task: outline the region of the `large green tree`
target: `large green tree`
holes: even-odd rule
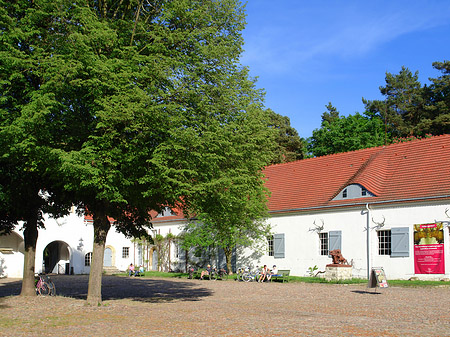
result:
[[[57,172],[61,160],[51,152],[59,131],[48,123],[48,117],[51,113],[47,106],[48,96],[36,94],[43,82],[42,62],[45,57],[45,49],[33,43],[37,36],[45,40],[46,28],[39,11],[28,10],[31,3],[22,1],[0,1],[0,8],[0,188],[0,233],[6,234],[19,224],[23,224],[25,250],[23,278],[21,295],[35,295],[34,282],[35,249],[38,236],[38,227],[44,227],[42,220],[43,212],[57,217],[66,214],[74,201],[63,188],[60,177]]]
[[[233,140],[241,122],[254,133],[246,132],[247,137],[253,137],[259,129],[262,111],[259,94],[255,89],[246,69],[237,64],[242,50],[242,32],[245,18],[242,5],[237,0],[207,1],[181,0],[168,1],[122,0],[91,0],[75,1],[63,0],[7,1],[1,0],[2,22],[8,23],[2,33],[2,50],[10,58],[1,65],[8,70],[8,78],[2,78],[3,92],[10,90],[14,80],[21,79],[16,86],[28,86],[28,95],[19,101],[20,91],[2,99],[8,109],[14,109],[21,117],[26,112],[53,132],[38,139],[48,143],[47,151],[58,163],[50,173],[63,183],[66,190],[73,193],[75,202],[80,201],[94,220],[94,245],[87,303],[96,304],[101,301],[101,278],[105,240],[113,218],[115,228],[125,234],[139,237],[150,223],[149,211],[178,203],[184,207],[199,210],[198,195],[208,190],[203,186],[214,176],[219,156],[213,150],[228,146],[223,144],[225,131],[217,141],[215,132],[223,128]],[[260,147],[249,141],[246,154],[250,157],[267,144],[267,137]],[[18,54],[24,66],[18,67],[14,59]],[[229,167],[233,167],[232,158],[223,157]],[[34,123],[33,132],[40,133],[38,123]],[[243,118],[249,112],[253,118]],[[36,174],[44,176],[38,168]],[[29,150],[36,147],[30,143]]]
[[[224,250],[228,272],[232,272],[231,265],[233,249],[237,246],[250,246],[261,239],[265,239],[271,229],[265,221],[268,217],[267,202],[268,192],[264,185],[262,168],[273,158],[274,140],[277,135],[277,130],[267,127],[267,123],[270,118],[270,114],[262,115],[259,108],[255,107],[246,114],[239,113],[233,122],[226,125],[217,124],[208,131],[212,134],[210,139],[204,139],[205,152],[209,158],[204,162],[211,166],[211,175],[205,179],[196,181],[194,188],[195,193],[190,200],[189,209],[191,217],[195,219],[185,227],[185,234],[182,239],[184,248],[199,246],[220,248]]]

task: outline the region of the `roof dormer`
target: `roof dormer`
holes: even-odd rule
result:
[[[335,200],[341,200],[354,199],[368,197],[374,197],[375,195],[370,192],[363,186],[359,184],[350,184],[340,191],[338,195],[332,199]]]

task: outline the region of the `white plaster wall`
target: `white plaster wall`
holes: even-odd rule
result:
[[[448,226],[445,226],[444,233],[445,274],[414,274],[414,224],[421,224],[438,222],[440,221],[448,223],[450,219],[445,215],[445,210],[450,208],[450,204],[440,203],[430,204],[424,204],[406,205],[380,209],[374,207],[371,213],[374,219],[378,222],[385,218],[385,224],[382,229],[390,229],[394,227],[409,227],[409,257],[399,257],[379,256],[377,253],[377,236],[375,230],[371,230],[371,267],[383,267],[386,273],[387,278],[396,279],[408,279],[414,276],[422,279],[437,280],[450,276],[450,264],[449,233]],[[371,226],[376,226],[372,222]]]
[[[446,274],[432,275],[414,275],[414,258],[413,225],[438,221],[449,221],[445,214],[445,209],[450,208],[450,204],[429,204],[406,205],[395,207],[369,206],[369,214],[365,207],[357,207],[340,211],[334,211],[284,216],[274,216],[268,220],[273,228],[273,233],[285,233],[285,258],[276,258],[265,255],[255,261],[254,265],[277,265],[278,269],[291,269],[291,275],[304,276],[308,274],[308,268],[317,265],[320,271],[324,271],[326,264],[331,263],[331,258],[320,255],[320,241],[317,232],[311,231],[314,227],[314,220],[317,225],[324,223],[323,233],[338,230],[342,231],[342,253],[349,263],[353,263],[353,277],[367,278],[367,228],[368,219],[370,228],[376,226],[372,219],[378,222],[382,222],[384,216],[384,225],[382,229],[390,229],[394,227],[409,227],[409,257],[394,257],[378,255],[378,242],[376,228],[371,228],[369,234],[370,246],[369,270],[373,267],[383,267],[388,279],[407,279],[414,276],[424,279],[441,279],[450,275],[450,264],[449,231],[447,226],[444,235]],[[251,250],[246,250],[246,255],[250,254]]]
[[[375,227],[370,229],[370,252],[369,267],[383,267],[388,279],[407,279],[414,276],[424,279],[441,279],[450,276],[450,247],[448,226],[445,227],[444,235],[445,261],[446,275],[414,275],[413,225],[449,220],[444,211],[450,208],[450,203],[429,203],[385,207],[378,205],[369,205],[369,213],[363,205],[339,211],[314,212],[271,217],[268,221],[271,225],[274,233],[285,233],[285,258],[272,258],[266,253],[252,261],[253,265],[277,265],[278,269],[291,269],[291,275],[303,276],[308,274],[308,268],[317,265],[320,271],[324,271],[327,264],[331,263],[331,258],[320,255],[320,242],[318,233],[313,230],[315,220],[316,225],[324,225],[323,232],[338,230],[342,231],[342,254],[348,261],[353,263],[353,277],[367,278],[367,223],[371,228],[376,226],[372,219],[378,222],[384,221],[383,229],[390,229],[396,227],[409,227],[409,257],[378,256],[378,241]],[[63,241],[69,246],[70,256],[70,266],[74,268],[74,274],[88,274],[90,267],[84,267],[85,253],[92,252],[93,242],[93,228],[91,223],[85,223],[83,218],[73,213],[61,219],[44,218],[45,229],[39,229],[39,234],[36,253],[36,272],[42,271],[43,251],[48,244],[54,241]],[[113,264],[120,270],[126,270],[128,266],[135,258],[134,244],[112,227],[108,233],[106,245],[114,248]],[[4,254],[0,255],[8,264],[7,277],[22,277],[23,267],[23,254],[18,252],[13,254]],[[170,232],[177,236],[181,231],[180,225],[184,222],[155,223],[154,228],[158,234],[165,236]],[[248,267],[240,263],[254,252],[248,248],[242,256],[238,256],[237,267]],[[122,247],[130,247],[130,257],[122,258]],[[177,261],[175,245],[171,251],[171,259],[173,263]],[[23,233],[15,229],[16,233],[23,237]],[[80,238],[84,241],[80,247]]]
[[[56,219],[44,217],[45,229],[39,229],[39,235],[36,250],[36,272],[41,272],[43,268],[43,252],[46,246],[54,241],[60,241],[64,242],[69,246],[70,256],[70,260],[68,261],[73,269],[74,274],[88,274],[90,271],[90,267],[85,265],[85,255],[93,250],[93,227],[92,222],[85,222],[83,217],[78,216],[76,213],[72,213],[64,218]],[[113,265],[120,270],[126,270],[129,264],[133,261],[134,257],[133,243],[123,235],[116,232],[112,226],[108,233],[105,246],[112,248],[113,254]],[[130,255],[127,259],[122,258],[122,247],[130,247]],[[67,261],[61,261],[62,264]]]
[[[11,278],[23,278],[23,269],[24,257],[23,253],[18,252],[14,252],[11,254],[4,254],[0,252],[0,278],[6,277]]]

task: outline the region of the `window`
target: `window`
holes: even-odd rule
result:
[[[122,258],[129,258],[129,247],[123,247],[122,250]]]
[[[171,216],[175,215],[173,211],[168,207],[166,207],[159,213],[158,213],[157,217],[162,217]]]
[[[391,255],[391,230],[379,230],[378,232],[377,230],[378,242],[378,254],[381,255]]]
[[[328,255],[329,252],[328,247],[328,233],[319,233],[320,245],[320,255]]]
[[[363,187],[361,189],[361,196],[366,196],[367,194],[367,189]]]
[[[274,237],[275,236],[271,235],[267,237],[268,243],[268,255],[270,256],[274,256]]]
[[[342,193],[342,198],[347,198],[347,189],[344,189]]]
[[[90,252],[86,254],[85,257],[85,266],[91,266],[92,256],[92,252]]]

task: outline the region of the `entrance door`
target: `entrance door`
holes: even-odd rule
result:
[[[112,266],[112,252],[111,248],[105,248],[104,253],[104,266],[108,267]]]
[[[152,270],[156,271],[158,268],[158,254],[156,250],[153,251],[152,260]]]

